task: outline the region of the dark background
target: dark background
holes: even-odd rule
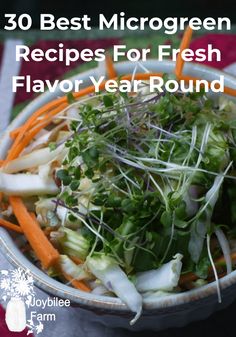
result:
[[[78,0],[25,0],[0,0],[0,12],[1,16],[0,21],[1,29],[3,24],[4,13],[15,13],[19,14],[26,13],[30,14],[33,18],[34,28],[37,28],[39,13],[51,13],[58,17],[64,16],[68,18],[75,16],[80,16],[87,13],[92,19],[92,23],[96,24],[97,18],[99,13],[102,13],[109,18],[115,13],[122,11],[126,12],[126,16],[147,16],[151,17],[156,16],[162,18],[170,16],[194,17],[195,16],[202,18],[209,16],[212,17],[222,17],[226,16],[230,18],[234,24],[236,21],[236,0],[150,0],[95,0],[97,1],[91,0],[84,1]]]

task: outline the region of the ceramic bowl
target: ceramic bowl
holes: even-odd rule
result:
[[[141,317],[134,326],[130,327],[129,322],[133,315],[119,298],[100,296],[83,292],[75,289],[59,282],[51,278],[29,261],[21,252],[17,243],[19,241],[4,229],[0,227],[0,244],[1,250],[8,260],[15,266],[30,270],[34,278],[36,286],[42,289],[51,295],[70,299],[73,304],[78,306],[82,315],[87,319],[94,321],[98,321],[110,327],[120,327],[135,330],[140,330],[149,329],[158,331],[159,330],[174,327],[179,327],[196,320],[205,319],[215,311],[227,307],[236,297],[236,271],[234,271],[220,280],[220,284],[222,293],[222,303],[218,304],[215,281],[200,288],[162,298],[148,303],[144,306],[144,311]],[[24,123],[34,111],[43,105],[61,94],[59,90],[53,93],[46,92],[35,99],[14,119],[4,134],[1,138],[0,147],[0,158],[4,158],[11,143],[9,136],[9,132]],[[209,80],[218,79],[220,75],[225,75],[225,85],[236,89],[236,78],[212,68],[196,64],[185,64],[185,73],[197,77]],[[173,62],[169,61],[159,62],[155,60],[150,60],[144,64],[151,72],[159,72],[172,73],[174,68]],[[73,79],[82,79],[85,86],[90,84],[89,76],[101,76],[99,69],[94,69],[77,75]],[[116,69],[118,74],[123,74],[132,73],[135,66],[132,62],[124,62],[116,64]]]

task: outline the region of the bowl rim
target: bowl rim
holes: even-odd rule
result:
[[[17,247],[6,229],[0,227],[0,248],[5,257],[15,266],[30,271],[35,281],[35,285],[47,292],[55,296],[68,299],[77,304],[87,308],[95,308],[117,312],[130,312],[127,306],[119,298],[90,294],[70,287],[50,277],[37,267],[24,256]],[[208,297],[217,293],[216,284],[216,280],[199,288],[180,293],[174,294],[159,298],[144,304],[144,312],[148,313],[154,310],[156,311],[165,308],[177,310],[176,306],[180,308],[182,305],[191,303]],[[9,132],[13,129],[19,126],[32,114],[34,110],[44,104],[58,94],[58,92],[54,93],[45,92],[32,100],[17,116],[9,125],[1,137],[0,142],[0,152],[4,153],[8,147],[9,139]],[[202,71],[209,75],[219,76],[224,75],[227,80],[232,86],[236,88],[236,77],[214,68],[208,66],[195,63],[189,63],[185,65],[185,73],[192,69],[195,72]],[[222,291],[236,283],[236,270],[218,280]],[[165,66],[169,69],[173,68],[174,62],[168,60],[159,62],[153,58],[144,63],[146,67],[154,62],[159,66]],[[98,75],[98,67],[93,69],[80,73],[70,78],[72,80],[83,77],[87,78],[92,75]],[[120,69],[133,66],[133,62],[125,61],[116,64],[115,67],[119,74]]]

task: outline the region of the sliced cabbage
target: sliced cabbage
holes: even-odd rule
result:
[[[99,295],[107,295],[109,294],[110,296],[110,291],[105,287],[102,285],[100,285],[96,287],[91,291],[92,294]]]
[[[188,250],[191,256],[192,259],[196,264],[199,260],[200,256],[202,252],[203,247],[206,236],[207,227],[206,223],[203,222],[199,220],[197,222],[192,225],[190,233],[190,239],[188,247]]]
[[[221,187],[224,180],[224,174],[226,174],[228,170],[231,166],[231,163],[230,163],[223,174],[221,174],[215,177],[214,182],[211,188],[207,191],[204,202],[205,201],[200,210],[200,212],[204,212],[205,216],[204,223],[198,219],[196,223],[192,223],[191,234],[188,249],[192,259],[196,264],[200,257],[202,251],[205,238],[206,238],[207,228],[209,226],[214,208],[217,201],[219,197],[219,192]]]
[[[41,148],[45,146],[51,141],[55,140],[56,134],[57,136],[58,131],[66,125],[66,122],[60,124],[55,127],[50,131],[43,129],[37,136],[36,134],[35,140],[28,145],[22,153],[22,154],[26,154],[31,152],[34,150]]]
[[[53,151],[51,151],[48,147],[37,150],[34,151],[30,153],[19,157],[11,161],[5,166],[3,167],[2,171],[6,173],[14,173],[18,172],[42,165],[43,165],[52,161],[57,160],[58,160],[60,156],[61,158],[65,156],[68,150],[68,149],[63,146],[65,145],[60,145],[58,148]]]
[[[136,317],[131,322],[131,324],[135,323],[135,322],[141,314],[142,310],[142,296],[139,294],[134,285],[128,278],[127,276],[113,259],[104,255],[98,256],[88,257],[86,261],[88,267],[91,272],[100,280],[101,280],[105,287],[117,295],[130,309],[132,311],[136,313]]]
[[[60,266],[63,272],[68,275],[72,277],[74,279],[81,280],[87,278],[89,278],[89,274],[85,271],[81,265],[78,265],[73,262],[68,256],[64,255],[60,255]]]
[[[0,191],[5,193],[7,195],[30,196],[48,194],[56,194],[60,191],[52,178],[47,180],[46,183],[40,176],[36,174],[9,174],[0,172]]]
[[[60,220],[63,225],[67,225],[70,223],[67,219],[67,213],[68,213],[67,209],[61,206],[57,206],[56,211],[55,213],[54,211],[56,206],[55,203],[52,198],[41,198],[35,203],[36,209],[36,213],[39,219],[39,222],[44,224],[47,225],[51,226],[51,219],[50,215],[53,211],[55,217],[59,220]]]
[[[151,270],[143,272],[137,274],[136,279],[135,285],[139,292],[155,291],[161,290],[164,291],[171,291],[178,285],[179,279],[181,272],[182,264],[181,260],[183,256],[180,254],[176,254],[173,259],[169,262],[163,265],[159,268],[155,270]]]
[[[232,262],[230,254],[230,248],[229,243],[224,233],[221,229],[222,228],[217,228],[215,231],[215,233],[217,237],[218,241],[220,245],[226,262],[227,274],[230,274],[232,271]]]
[[[65,227],[61,227],[59,230],[60,232],[66,234],[60,240],[61,245],[65,254],[78,257],[82,259],[86,258],[89,252],[90,245],[88,240],[82,235],[78,232]]]
[[[39,214],[41,218],[44,224],[48,224],[48,212],[53,211],[55,210],[55,203],[52,198],[44,198],[39,200],[36,204],[36,212],[38,216]],[[58,205],[56,209],[56,213],[57,216],[63,226],[66,226],[72,228],[77,228],[81,226],[81,221],[78,219],[74,222],[69,221],[68,216],[68,211],[65,207]],[[89,200],[88,196],[86,196],[82,195],[82,196],[78,198],[79,205],[78,209],[79,213],[83,215],[87,215],[89,211],[100,210],[101,206],[96,206],[89,202]]]
[[[40,165],[38,168],[38,174],[42,180],[43,179],[46,182],[51,179],[52,174],[51,165],[51,164],[46,163],[48,164]]]
[[[198,187],[193,185],[191,185],[187,191],[188,192],[183,195],[183,200],[185,201],[186,205],[186,212],[189,217],[192,217],[197,212],[199,207],[199,203],[195,200],[198,198],[199,191],[198,193]]]
[[[160,298],[168,296],[173,295],[173,293],[165,291],[159,290],[158,291],[152,292],[146,292],[142,294],[143,299],[143,303],[147,304],[152,303],[156,303],[156,301]]]

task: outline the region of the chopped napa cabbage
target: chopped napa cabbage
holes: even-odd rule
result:
[[[9,162],[2,170],[3,172],[8,173],[14,173],[29,169],[31,168],[40,166],[55,160],[59,160],[61,158],[65,156],[68,151],[69,150],[63,146],[65,145],[61,145],[53,151],[50,150],[49,147],[44,148],[36,150],[28,154],[19,157]]]
[[[89,278],[89,274],[84,270],[82,265],[78,265],[73,262],[68,256],[64,255],[60,255],[60,266],[63,272],[66,274],[70,276],[74,279],[81,280],[87,278]]]
[[[107,256],[103,255],[104,256],[98,256],[88,257],[86,261],[88,267],[91,272],[100,280],[101,280],[105,287],[116,294],[131,310],[137,314],[135,318],[131,323],[131,324],[135,322],[140,315],[142,310],[142,297],[135,288],[134,284],[130,281],[125,273],[113,259]]]
[[[146,292],[142,294],[143,299],[143,303],[147,304],[152,303],[156,303],[156,301],[160,298],[172,295],[174,294],[171,292],[164,291],[160,290],[157,291],[154,291]]]
[[[60,227],[60,232],[65,234],[61,239],[60,237],[60,242],[63,249],[64,253],[69,255],[78,257],[82,259],[86,258],[89,252],[90,244],[88,240],[82,235],[76,231],[70,229],[65,227]]]
[[[7,195],[30,196],[48,194],[57,194],[59,191],[58,187],[55,183],[53,179],[49,179],[45,182],[39,175],[35,174],[9,174],[0,172],[0,191],[5,193]]]
[[[136,279],[135,285],[139,292],[155,291],[161,290],[164,291],[172,291],[178,284],[182,266],[181,260],[183,256],[180,254],[176,254],[173,259],[169,262],[163,265],[159,268],[155,270],[151,270],[143,272],[137,274]]]

